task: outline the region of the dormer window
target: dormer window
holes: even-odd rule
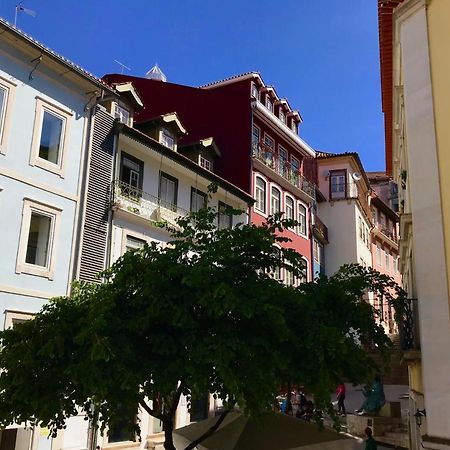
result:
[[[256,99],[259,100],[259,91],[255,83],[252,83],[251,90],[251,96]]]
[[[285,123],[286,121],[286,117],[282,109],[280,107],[279,114],[279,118],[281,122]]]
[[[296,134],[298,133],[298,130],[296,122],[293,120],[292,119],[291,127],[292,131]]]
[[[168,129],[164,127],[161,128],[160,137],[160,143],[165,146],[173,150],[175,147],[175,137],[173,133]]]
[[[130,113],[129,109],[118,103],[115,103],[114,117],[118,119],[122,123],[129,125],[130,121]]]
[[[273,103],[271,99],[269,98],[271,97],[267,97],[266,102],[266,106],[269,111],[273,113]]]
[[[213,170],[213,165],[212,161],[208,159],[201,155],[199,155],[199,165],[207,170],[208,170],[212,172]]]

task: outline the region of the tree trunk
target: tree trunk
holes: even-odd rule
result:
[[[172,417],[164,416],[163,421],[165,436],[164,449],[167,450],[176,450],[176,447],[174,446],[173,439],[173,419]]]

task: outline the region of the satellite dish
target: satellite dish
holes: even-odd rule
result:
[[[330,172],[329,170],[325,170],[323,173],[324,178],[327,179],[330,177]]]
[[[354,181],[357,181],[361,180],[362,176],[361,173],[357,172],[353,172],[352,175],[352,177]]]

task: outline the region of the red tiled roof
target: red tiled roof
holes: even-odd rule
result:
[[[393,106],[393,10],[404,0],[378,0],[379,41],[380,54],[381,87],[382,99],[382,110],[384,114],[385,134],[385,147],[386,171],[388,175],[392,175],[392,156]]]

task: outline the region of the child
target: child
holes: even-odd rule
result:
[[[366,433],[367,438],[365,446],[365,450],[377,450],[377,446],[376,442],[373,438],[372,433],[372,429],[369,427],[368,426],[365,430],[365,435]]]

